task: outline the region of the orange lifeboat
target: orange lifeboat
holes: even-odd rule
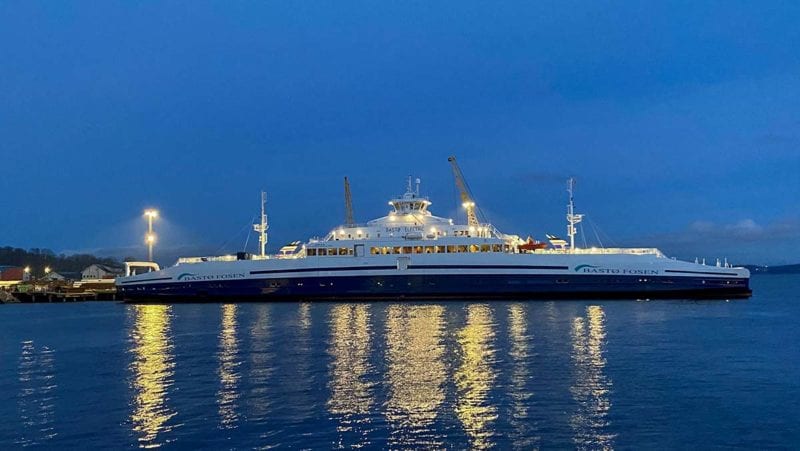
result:
[[[547,248],[548,244],[543,242],[536,241],[531,237],[529,236],[526,243],[518,246],[518,250],[525,252],[534,252],[535,250]]]

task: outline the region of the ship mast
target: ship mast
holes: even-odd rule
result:
[[[263,191],[261,191],[261,210],[260,223],[253,225],[255,231],[259,233],[260,255],[262,258],[266,256],[266,246],[268,237],[267,235],[268,225],[267,216],[265,211],[266,197],[266,193]]]
[[[584,214],[574,214],[574,198],[573,200],[575,179],[570,177],[567,182],[567,191],[569,194],[569,199],[567,216],[568,225],[567,229],[570,240],[570,252],[573,252],[575,248],[575,236],[577,232],[575,226],[582,221]]]

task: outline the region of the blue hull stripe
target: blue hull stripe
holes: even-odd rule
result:
[[[436,275],[390,275],[279,277],[275,278],[177,282],[119,286],[118,290],[124,299],[188,300],[239,299],[277,300],[282,299],[341,299],[413,297],[418,298],[496,298],[521,297],[534,298],[549,297],[560,298],[615,297],[625,298],[636,297],[745,297],[750,295],[747,278],[708,278],[685,276],[651,277],[600,275],[530,275],[440,274]]]

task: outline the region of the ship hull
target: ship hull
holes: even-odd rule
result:
[[[154,301],[158,302],[319,300],[418,299],[585,299],[591,298],[620,299],[690,298],[694,299],[745,298],[750,296],[749,279],[737,277],[656,277],[557,274],[553,275],[457,274],[392,275],[373,275],[275,277],[264,279],[256,279],[173,282],[158,281],[152,284],[118,285],[118,292],[126,301]]]

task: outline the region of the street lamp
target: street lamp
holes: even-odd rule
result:
[[[25,281],[30,280],[30,276],[31,270],[30,266],[26,266],[23,271],[24,271],[23,281],[24,279]]]
[[[155,242],[156,238],[153,232],[153,220],[158,217],[158,211],[154,209],[145,210],[144,214],[148,221],[148,231],[145,240],[148,245],[148,261],[153,261],[153,246]]]
[[[44,269],[44,272],[46,275],[50,273],[51,272],[51,268],[48,266],[47,265]]]

